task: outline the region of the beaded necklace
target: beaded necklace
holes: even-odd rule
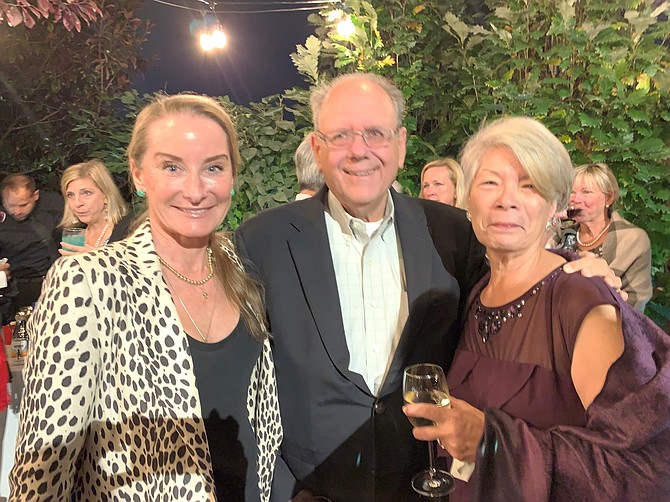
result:
[[[94,248],[98,248],[102,242],[103,238],[110,227],[109,223],[105,223],[105,225],[102,230],[94,244]]]
[[[213,259],[211,247],[207,247],[208,265],[208,275],[204,279],[198,280],[190,279],[179,272],[159,255],[157,255],[160,263],[181,280],[191,285],[197,286],[201,286],[208,282],[214,276]],[[201,289],[201,293],[204,299],[208,299],[209,295],[204,289]]]
[[[592,242],[586,243],[582,242],[580,238],[580,231],[578,230],[576,234],[577,241],[581,248],[592,246],[597,243],[600,238],[605,234],[610,227],[612,223],[612,221],[610,221],[596,237]]]
[[[563,268],[559,267],[537,284],[530,290],[513,302],[501,307],[492,308],[482,305],[481,300],[481,291],[477,296],[474,303],[475,309],[474,317],[477,321],[478,333],[483,342],[486,343],[490,337],[498,333],[504,324],[509,320],[523,317],[522,311],[528,300],[536,295],[541,289],[543,285],[555,277]]]

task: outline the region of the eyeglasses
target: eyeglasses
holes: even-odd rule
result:
[[[333,134],[327,135],[317,131],[315,134],[326,143],[329,147],[338,149],[348,147],[352,145],[356,136],[360,135],[368,147],[373,148],[383,147],[387,146],[390,142],[398,133],[398,129],[394,130],[382,128],[371,128],[357,131],[355,130],[344,130]]]

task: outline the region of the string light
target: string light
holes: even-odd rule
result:
[[[352,20],[348,16],[338,22],[336,26],[336,30],[339,35],[345,38],[349,38],[354,34],[356,29],[354,24]]]
[[[215,49],[223,49],[227,42],[227,37],[219,24],[210,28],[205,31],[201,32],[199,39],[201,48],[205,51],[209,52]]]
[[[225,6],[223,10],[216,9],[211,12],[225,14],[255,14],[295,12],[304,11],[317,11],[323,9],[325,5],[332,3],[332,0],[303,0],[300,2],[226,2],[227,5],[248,5],[246,4],[258,5],[267,4],[271,6],[273,5],[310,4],[306,6],[283,7],[275,8],[235,10]],[[165,0],[150,0],[155,3],[189,11],[200,11],[203,9],[186,5],[179,4]],[[201,3],[210,4],[206,1],[199,0]]]

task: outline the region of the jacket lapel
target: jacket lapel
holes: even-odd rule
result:
[[[342,374],[363,391],[371,394],[362,376],[348,369],[350,359],[344,331],[341,308],[324,215],[324,203],[327,191],[324,189],[309,200],[302,202],[304,211],[292,222],[295,232],[287,241],[303,290],[304,296],[315,322],[319,335],[332,362]]]
[[[412,327],[420,324],[425,314],[425,302],[417,302],[418,298],[429,290],[431,286],[433,255],[434,246],[429,231],[425,215],[420,205],[411,202],[411,200],[391,190],[395,209],[394,217],[401,249],[405,275],[409,308],[409,319],[413,319]],[[416,341],[417,334],[412,331],[409,321],[404,327],[382,389],[382,395],[396,388],[402,377],[402,372],[406,364],[407,355]]]
[[[172,340],[170,345],[175,347],[175,359],[168,365],[159,365],[156,369],[156,376],[150,385],[155,388],[156,404],[160,410],[159,416],[172,420],[176,431],[181,438],[190,458],[206,463],[208,450],[202,448],[200,438],[206,437],[198,392],[195,380],[195,375],[191,370],[175,374],[177,367],[192,367],[193,363],[188,348],[187,335],[178,318],[176,306],[163,277],[151,234],[149,219],[147,220],[126,240],[128,251],[127,256],[131,257],[129,265],[137,276],[136,291],[141,289],[143,294],[158,294],[158,303],[162,308],[161,312],[142,314],[143,322],[136,323],[136,331],[137,343],[145,345],[149,347],[156,343],[165,344],[168,338]],[[179,333],[169,329],[161,329],[156,337],[154,325],[165,315],[165,310],[170,310],[180,328]],[[187,409],[175,409],[174,402],[168,397],[178,393],[191,396],[188,402],[191,406]],[[202,472],[202,477],[212,484],[211,472]]]

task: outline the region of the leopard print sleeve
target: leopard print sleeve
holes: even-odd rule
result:
[[[14,466],[10,475],[10,500],[45,500],[62,501],[71,500],[71,492],[76,491],[77,461],[86,439],[91,409],[96,405],[96,390],[101,363],[99,334],[103,316],[92,299],[91,291],[84,273],[75,259],[58,260],[48,274],[42,296],[28,324],[30,348],[24,371],[25,384],[20,413],[20,422]]]

